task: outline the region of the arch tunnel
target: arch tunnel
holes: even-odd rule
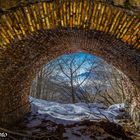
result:
[[[140,18],[135,14],[123,9],[104,3],[87,0],[72,0],[74,1],[66,0],[59,1],[55,0],[53,1],[49,1],[39,2],[16,8],[6,12],[1,16],[0,23],[0,109],[1,107],[0,116],[0,125],[11,124],[21,119],[24,115],[30,111],[30,106],[28,98],[31,82],[34,78],[36,74],[41,68],[42,65],[59,56],[64,54],[81,51],[99,56],[126,74],[140,91]],[[139,103],[136,104],[140,107]]]

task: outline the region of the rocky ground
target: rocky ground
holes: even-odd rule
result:
[[[130,131],[132,130],[125,129],[119,125],[105,120],[98,121],[94,121],[84,120],[80,122],[76,122],[72,124],[58,124],[52,121],[44,119],[48,116],[45,116],[41,114],[37,114],[29,113],[24,119],[15,126],[11,127],[9,131],[9,129],[3,132],[7,132],[7,136],[4,140],[139,140],[138,138],[134,137],[134,134]]]

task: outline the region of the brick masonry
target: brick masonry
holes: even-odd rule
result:
[[[36,74],[40,69],[43,64],[63,54],[81,51],[96,55],[101,57],[125,73],[134,83],[140,90],[140,18],[120,8],[98,2],[75,0],[73,2],[67,1],[63,1],[43,2],[29,5],[26,7],[20,7],[12,11],[6,13],[1,17],[0,28],[0,100],[0,106],[1,110],[0,115],[0,122],[2,125],[6,124],[10,124],[22,118],[30,109],[28,98],[29,91],[31,83]]]

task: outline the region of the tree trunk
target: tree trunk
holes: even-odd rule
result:
[[[71,77],[70,81],[71,87],[71,91],[72,103],[76,103],[75,94],[75,92],[73,82],[73,74],[71,70]]]
[[[42,85],[43,75],[43,70],[41,70],[37,78],[36,92],[36,97],[39,98],[40,98],[42,89]]]

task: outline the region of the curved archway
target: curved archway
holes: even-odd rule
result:
[[[0,73],[1,81],[0,88],[1,92],[0,105],[1,106],[0,121],[3,124],[15,121],[23,117],[29,110],[28,95],[31,81],[43,64],[60,55],[65,53],[69,53],[79,51],[83,51],[103,57],[108,63],[111,63],[125,73],[137,86],[140,90],[140,54],[139,50],[140,46],[139,42],[140,32],[140,20],[135,16],[129,14],[121,9],[99,3],[95,3],[86,1],[79,1],[69,2],[69,1],[57,3],[57,1],[53,2],[44,2],[31,5],[27,7],[20,8],[15,11],[6,14],[2,16],[1,24],[1,38],[0,59],[1,63],[0,66],[1,70]],[[37,8],[41,9],[40,10],[37,16]]]

